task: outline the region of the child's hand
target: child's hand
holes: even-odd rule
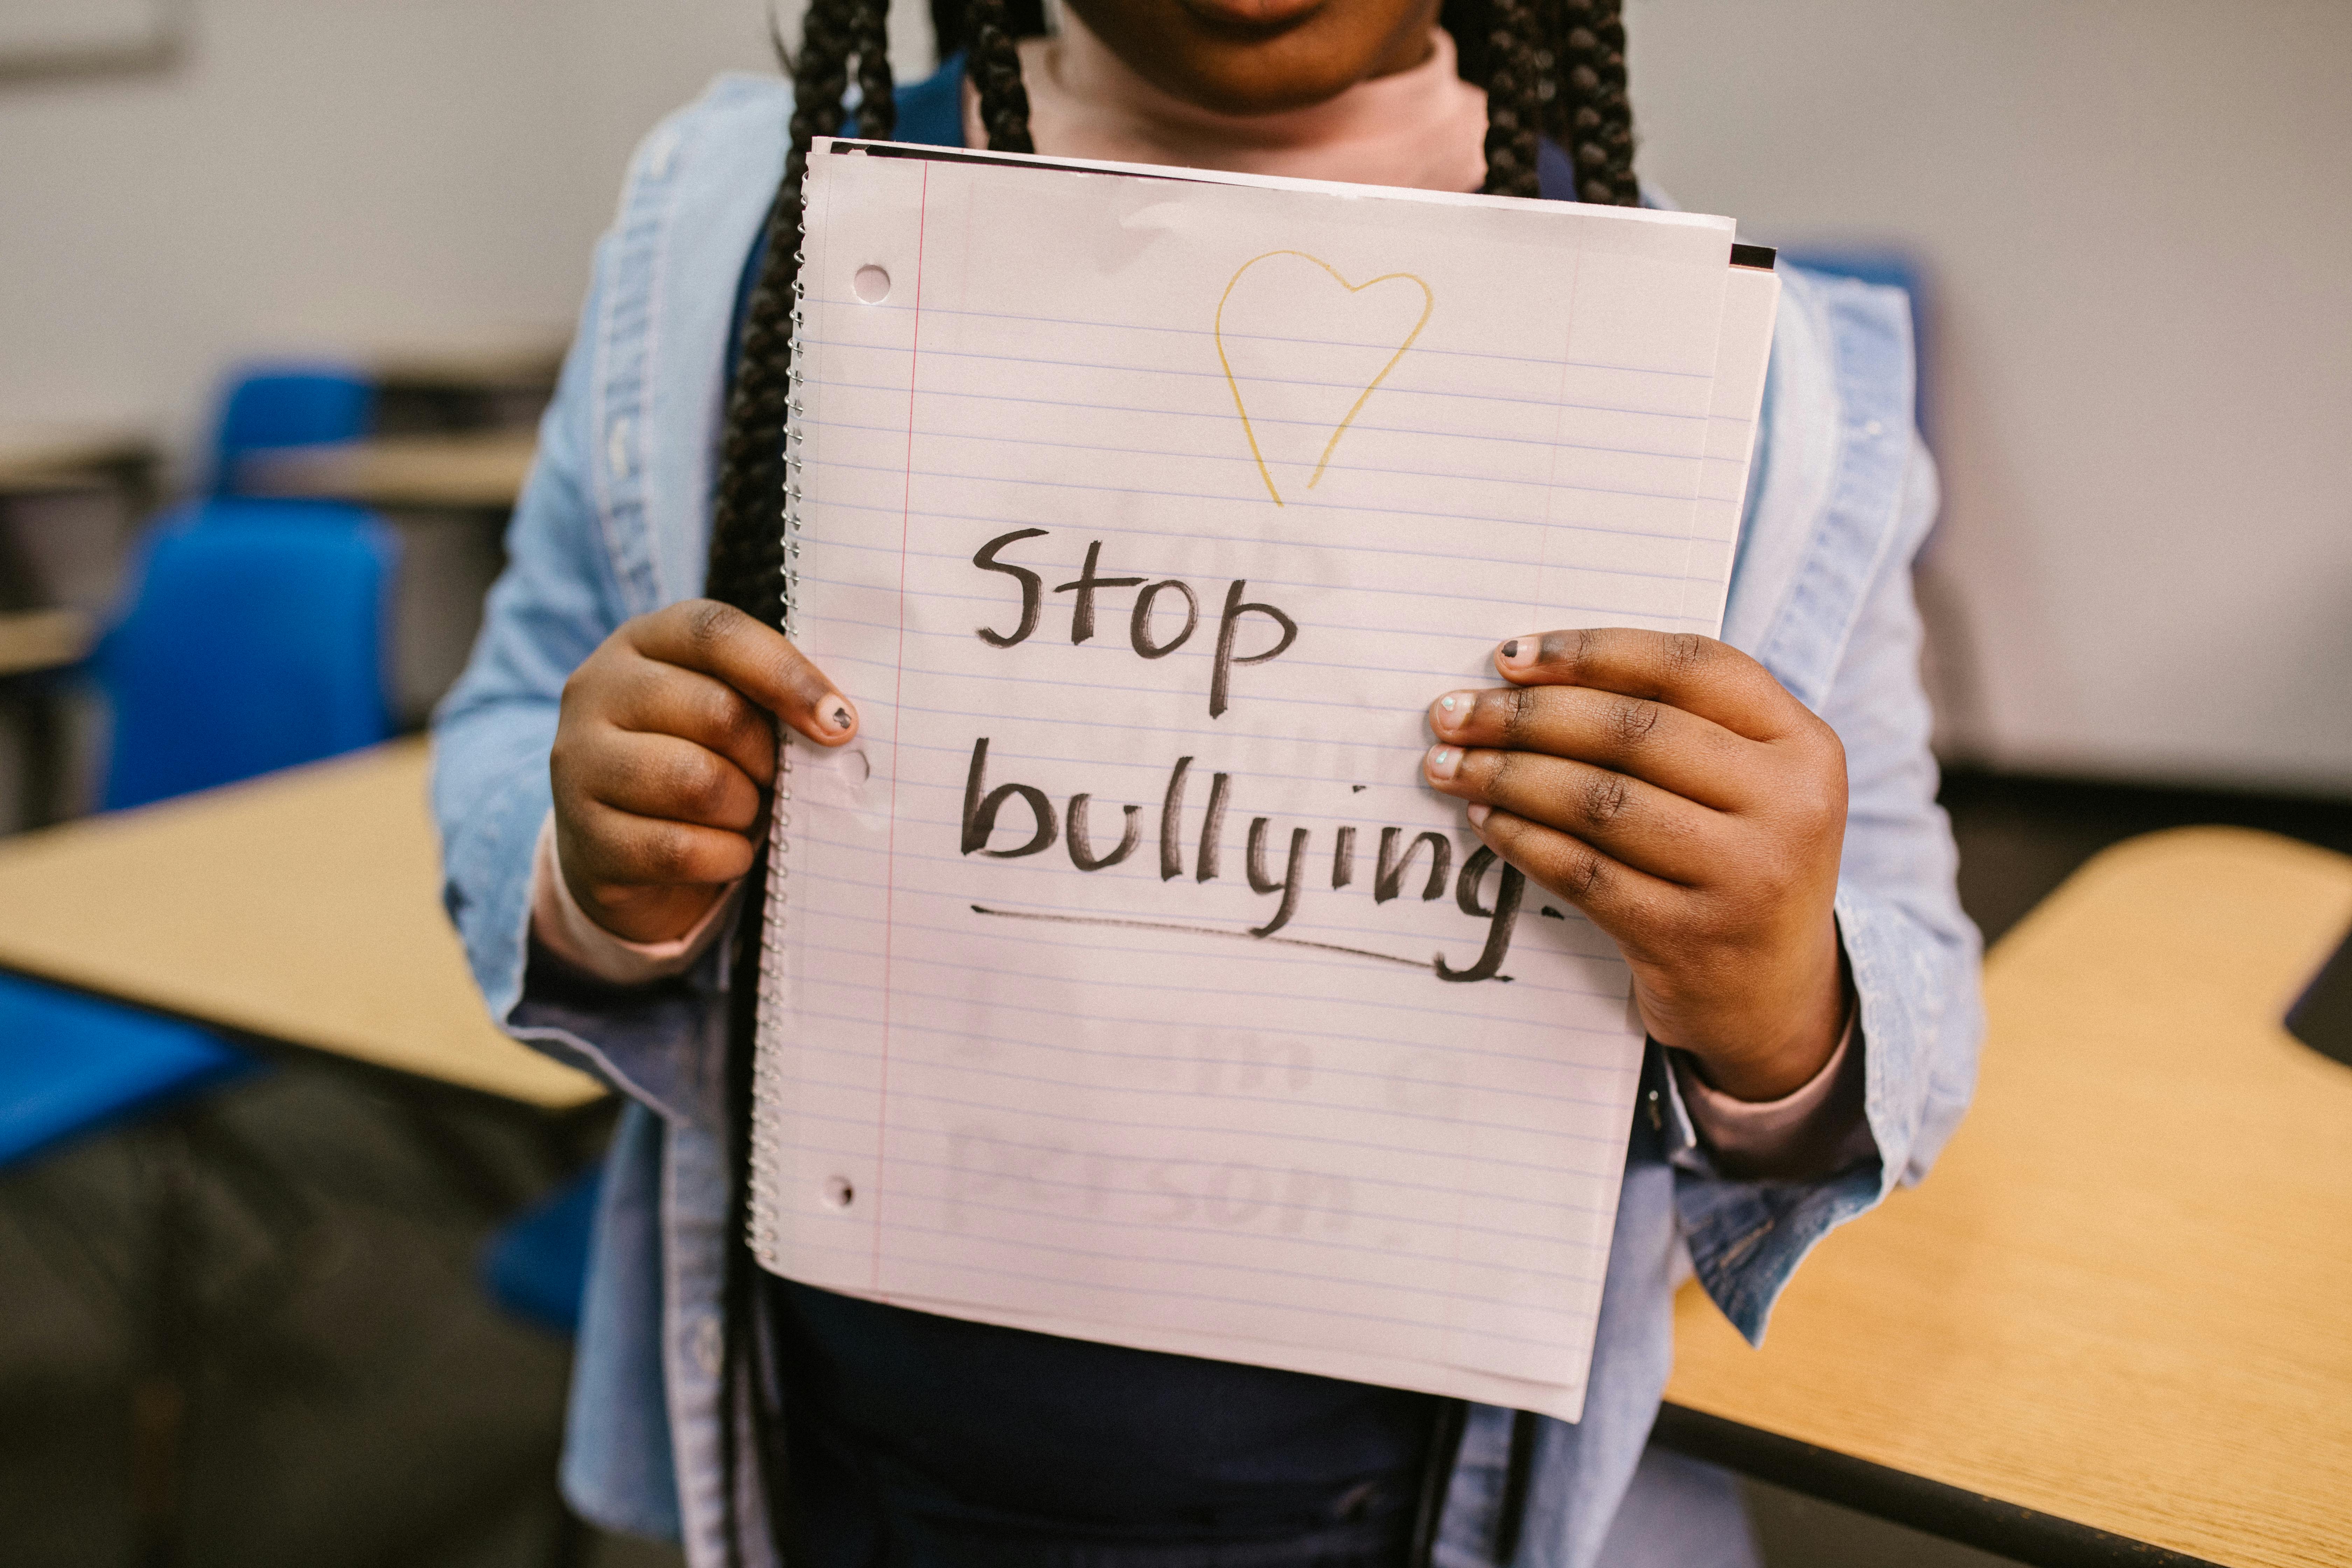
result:
[[[626,940],[657,942],[683,935],[707,911],[724,886],[747,873],[766,823],[765,793],[774,781],[778,718],[823,746],[840,745],[856,732],[856,710],[780,633],[724,604],[696,599],[625,622],[566,681],[551,762],[558,855],[566,883],[582,908],[599,924]]]
[[[1424,757],[1424,774],[1435,788],[1472,802],[1472,824],[1488,844],[1538,883],[1574,904],[1615,940],[1631,966],[1641,1016],[1653,1038],[1694,1053],[1715,1087],[1750,1101],[1776,1099],[1802,1085],[1825,1064],[1843,1024],[1844,979],[1832,908],[1846,813],[1846,764],[1839,738],[1749,657],[1710,638],[1623,629],[1555,632],[1503,643],[1495,659],[1511,689],[1454,692],[1433,703],[1429,716],[1441,742]]]

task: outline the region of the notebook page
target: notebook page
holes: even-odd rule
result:
[[[1686,583],[1685,629],[1718,636],[1725,598],[1723,588],[1736,549],[1779,293],[1779,279],[1770,270],[1738,268],[1727,280],[1720,351],[1710,413],[1710,433],[1693,546],[1697,571]],[[1367,1357],[1325,1345],[1286,1347],[1282,1366],[1339,1379],[1448,1388],[1456,1395],[1499,1407],[1534,1410],[1572,1420],[1580,1415],[1579,1391],[1457,1367],[1414,1366],[1391,1358]],[[1024,1313],[966,1303],[933,1302],[900,1296],[898,1305],[939,1310],[1028,1331],[1077,1337],[1100,1337],[1094,1325],[1054,1313]],[[1147,1331],[1131,1328],[1120,1336],[1124,1343],[1167,1352],[1236,1360],[1231,1345],[1219,1336],[1157,1325]]]
[[[1419,784],[1426,701],[1454,684],[1491,684],[1490,648],[1512,633],[1574,624],[1686,625],[1694,574],[1723,565],[1696,547],[1723,327],[1727,223],[1649,222],[1556,204],[1445,210],[1402,198],[877,158],[813,160],[802,349],[796,638],[860,705],[861,738],[843,753],[791,746],[759,1058],[753,1229],[764,1265],[824,1289],[1079,1335],[1349,1375],[1572,1414],[1580,1405],[1639,1055],[1623,968],[1605,937],[1480,852],[1456,805]]]

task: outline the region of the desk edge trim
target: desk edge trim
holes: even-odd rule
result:
[[[2042,1568],[2225,1568],[2212,1562],[1829,1449],[1670,1402],[1662,1405],[1652,1438],[1662,1447],[1810,1497]]]

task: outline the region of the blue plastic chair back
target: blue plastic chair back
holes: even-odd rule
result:
[[[585,1288],[594,1217],[601,1194],[604,1168],[599,1163],[555,1190],[495,1232],[484,1247],[479,1264],[484,1290],[494,1301],[520,1318],[566,1336],[576,1333]]]
[[[218,1084],[252,1065],[252,1060],[198,1028],[13,976],[0,975],[0,1167],[14,1163],[79,1132],[111,1124],[163,1100]]]
[[[393,731],[384,683],[387,608],[398,552],[396,534],[363,510],[338,504],[211,500],[169,513],[147,540],[131,610],[101,642],[94,665],[114,709],[112,752],[101,804],[119,810],[380,742]]]
[[[233,374],[225,392],[215,441],[213,487],[216,494],[235,493],[238,461],[253,452],[356,439],[369,431],[374,415],[375,389],[372,382],[356,369],[334,364],[259,364],[244,367]]]

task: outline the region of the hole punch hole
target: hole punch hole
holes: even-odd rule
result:
[[[881,267],[869,264],[859,268],[854,276],[852,282],[853,292],[861,302],[871,304],[880,303],[887,298],[892,285],[889,274]]]
[[[855,1190],[851,1182],[844,1176],[834,1175],[827,1178],[824,1185],[823,1197],[827,1205],[836,1210],[847,1210],[854,1203]]]

